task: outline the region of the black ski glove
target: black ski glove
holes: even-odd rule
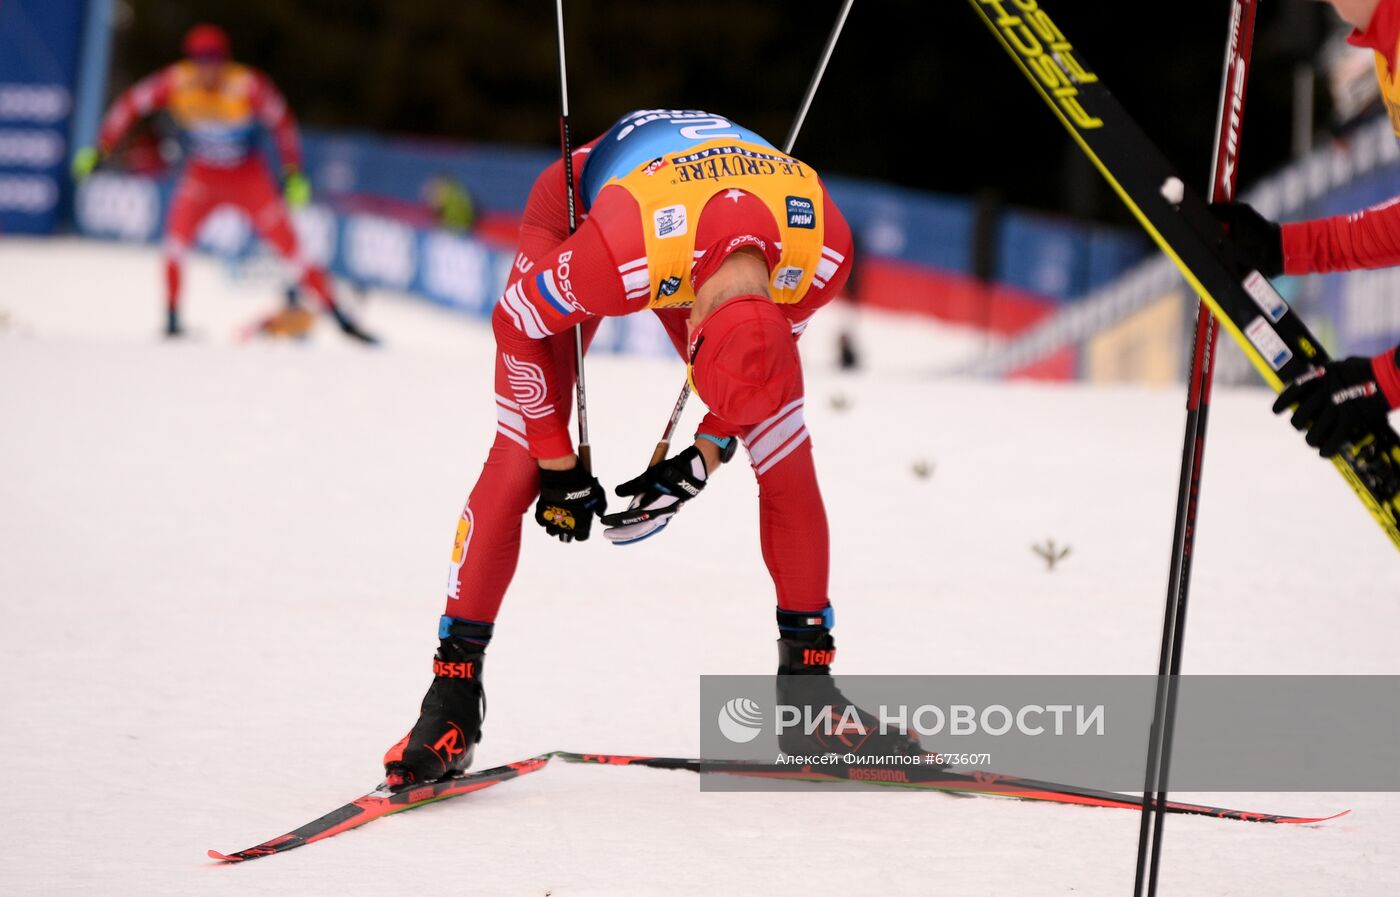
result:
[[[540,468],[540,495],[536,506],[535,519],[550,536],[558,537],[562,542],[585,541],[589,537],[593,517],[606,511],[606,497],[602,484],[579,463],[572,469],[559,471]]]
[[[1281,226],[1265,218],[1250,205],[1243,203],[1212,203],[1209,209],[1226,231],[1226,239],[1238,261],[1246,267],[1257,270],[1266,277],[1272,279],[1283,274],[1284,266]]]
[[[1299,431],[1307,430],[1306,442],[1327,459],[1335,455],[1345,446],[1385,426],[1390,406],[1377,381],[1371,358],[1351,357],[1312,368],[1289,384],[1278,396],[1273,406],[1274,414],[1282,413],[1297,404],[1290,423]]]
[[[666,526],[687,500],[695,497],[704,489],[707,479],[706,464],[698,449],[692,446],[674,456],[649,467],[645,473],[618,486],[615,491],[620,496],[634,496],[627,510],[602,517],[601,522],[606,526],[605,537],[617,544],[630,544],[654,534]]]

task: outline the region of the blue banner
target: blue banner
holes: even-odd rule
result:
[[[69,156],[68,138],[87,0],[5,0],[0,3],[0,234],[14,233],[39,234],[52,232],[67,182],[64,171]]]
[[[518,213],[524,205],[536,175],[559,156],[556,151],[533,148],[481,145],[307,130],[304,139],[307,171],[323,195],[366,194],[421,204],[429,181],[447,176],[466,186],[481,211]],[[995,281],[1051,300],[1062,301],[1081,296],[1105,284],[1147,255],[1147,242],[1138,232],[1007,208],[998,215]],[[823,179],[851,225],[860,253],[955,274],[971,275],[973,266],[974,205],[965,198],[927,193],[877,182],[832,176]]]
[[[354,283],[403,290],[469,313],[488,315],[512,264],[516,222],[538,173],[554,161],[553,152],[502,146],[487,146],[308,130],[304,138],[306,171],[313,181],[318,204],[295,215],[304,255]],[[864,269],[863,300],[870,305],[945,317],[958,323],[1004,330],[1027,324],[1053,307],[1109,280],[1142,256],[1145,241],[1133,233],[1053,216],[1006,210],[997,217],[995,281],[1013,289],[1001,298],[999,319],[973,278],[975,211],[969,200],[923,193],[876,182],[831,178],[825,181],[856,234],[858,258],[875,262]],[[155,174],[135,175],[100,169],[77,192],[73,212],[80,233],[143,242],[158,242],[179,171],[177,165]],[[200,247],[235,260],[255,250],[246,218],[228,208],[214,213],[199,231]],[[611,321],[593,343],[598,349],[663,354],[671,350],[659,330]],[[436,203],[435,187],[447,182],[470,195],[478,216],[476,230],[455,229]],[[974,309],[979,301],[988,306],[986,315]]]

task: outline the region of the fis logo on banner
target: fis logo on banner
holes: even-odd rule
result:
[[[813,201],[807,198],[794,196],[787,196],[786,201],[788,226],[794,228],[814,229],[815,225],[815,214]]]
[[[644,170],[647,176],[651,176],[661,169],[671,164],[663,157],[658,157],[647,164]]]
[[[681,278],[673,276],[664,279],[659,283],[657,294],[658,299],[674,295],[680,289],[681,283]]]
[[[800,284],[805,270],[800,267],[787,266],[778,269],[773,276],[772,287],[776,290],[795,290]]]
[[[657,238],[662,239],[687,234],[688,228],[685,205],[673,205],[655,210],[653,215],[655,234]]]

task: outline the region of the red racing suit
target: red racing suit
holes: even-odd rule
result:
[[[333,305],[328,277],[302,260],[290,216],[277,186],[255,146],[263,127],[274,135],[283,168],[300,168],[301,152],[296,124],[281,93],[263,73],[236,63],[225,63],[217,86],[211,90],[201,82],[194,62],[181,61],[155,72],[126,90],[114,103],[103,122],[98,138],[98,150],[108,155],[138,118],[167,109],[180,130],[190,159],[176,187],[165,228],[167,295],[172,311],[178,304],[180,288],[180,263],[204,218],[219,204],[238,206],[248,215],[254,230],[296,268],[299,277],[328,308]]]
[[[1284,270],[1286,274],[1297,275],[1363,268],[1379,268],[1400,265],[1400,196],[1375,207],[1346,215],[1282,224]],[[1396,66],[1400,43],[1400,0],[1380,0],[1370,23],[1364,31],[1354,31],[1347,42],[1375,51],[1377,73],[1382,95],[1396,135],[1400,139],[1400,81]]]
[[[495,373],[497,436],[462,514],[454,543],[446,615],[492,623],[517,563],[523,516],[537,497],[539,458],[569,455],[573,450],[568,428],[574,375],[574,326],[581,324],[589,341],[601,317],[654,311],[683,360],[686,356],[688,303],[696,284],[735,248],[752,245],[764,251],[773,274],[772,295],[799,335],[812,314],[840,291],[851,266],[851,231],[814,172],[798,161],[767,146],[719,138],[664,156],[603,185],[576,234],[568,236],[563,162],[555,162],[536,179],[522,219],[518,258],[492,319],[497,345]],[[753,427],[736,427],[709,412],[698,431],[721,438],[735,436],[745,445],[759,485],[761,549],[783,609],[818,612],[828,606],[828,532],[800,395],[771,418]],[[573,155],[583,184],[595,141]],[[773,195],[762,173],[770,171],[782,189]],[[581,192],[574,197],[581,210],[589,198]]]

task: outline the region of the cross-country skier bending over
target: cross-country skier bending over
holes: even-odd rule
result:
[[[1228,228],[1230,241],[1238,257],[1271,279],[1282,274],[1299,275],[1400,265],[1400,196],[1380,205],[1347,215],[1280,224],[1267,220],[1248,204],[1221,204],[1212,208]],[[1295,428],[1307,431],[1307,442],[1327,458],[1337,454],[1345,444],[1372,432],[1385,423],[1389,412],[1400,407],[1400,346],[1370,358],[1350,356],[1310,370],[1285,388],[1273,405],[1276,414],[1298,405],[1290,420]],[[1398,139],[1400,134],[1400,0],[1327,0],[1354,29],[1348,43],[1373,50],[1382,96]]]
[[[759,485],[761,551],[776,588],[780,673],[813,675],[803,681],[828,683],[834,648],[828,592],[828,529],[803,416],[803,381],[796,341],[811,315],[839,291],[850,269],[851,237],[847,224],[813,169],[728,119],[697,111],[648,110],[630,113],[574,156],[578,206],[587,216],[575,235],[568,236],[563,160],[538,176],[524,213],[515,268],[494,313],[497,436],[459,520],[434,675],[415,726],[384,758],[388,783],[399,788],[465,770],[480,734],[483,711],[482,668],[497,612],[517,564],[523,517],[534,502],[534,521],[563,542],[587,540],[597,514],[609,540],[625,544],[654,534],[700,492],[742,441]],[[638,509],[605,516],[604,487],[578,463],[569,432],[576,324],[590,340],[601,318],[653,311],[690,367],[691,382],[708,409],[691,445],[616,490],[639,500]]]
[[[305,204],[310,198],[310,185],[300,171],[301,153],[297,125],[282,95],[266,75],[230,60],[229,41],[221,28],[208,24],[193,27],[183,40],[184,59],[147,76],[124,92],[113,104],[102,124],[97,147],[82,148],[74,155],[74,175],[79,181],[91,173],[101,156],[111,153],[131,126],[141,117],[166,109],[179,127],[190,159],[176,186],[165,227],[167,336],[181,334],[179,311],[182,260],[205,217],[220,204],[236,205],[249,216],[253,229],[295,267],[299,278],[349,337],[374,342],[336,304],[328,275],[302,258],[287,206]],[[256,147],[261,128],[274,134],[282,168],[284,201]]]

